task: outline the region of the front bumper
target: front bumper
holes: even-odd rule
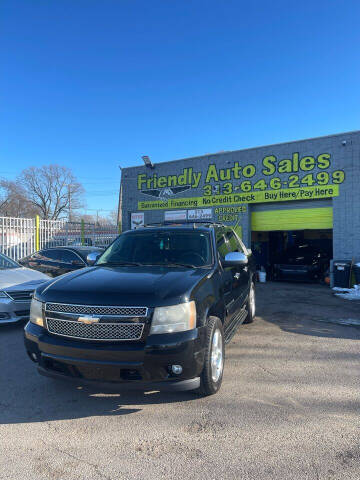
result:
[[[38,363],[38,370],[40,374],[59,379],[69,380],[77,384],[96,385],[96,387],[118,387],[127,389],[158,390],[189,390],[198,388],[204,360],[205,331],[204,327],[185,332],[169,334],[148,336],[145,342],[121,342],[113,343],[82,341],[51,335],[43,328],[29,322],[25,328],[25,346],[30,358]],[[183,369],[181,375],[176,375],[171,372],[171,365],[181,365]]]
[[[11,324],[26,321],[29,319],[30,311],[30,301],[15,301],[11,299],[4,299],[2,298],[0,302],[0,325]]]

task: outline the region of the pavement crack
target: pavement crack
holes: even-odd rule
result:
[[[269,370],[265,367],[261,365],[257,365],[257,367],[267,373],[272,376],[276,377],[279,376]]]
[[[82,458],[80,458],[60,448],[55,445],[50,445],[50,447],[59,453],[77,461],[81,463],[83,463],[93,468],[98,475],[102,478],[106,480],[112,480],[112,478],[101,471],[98,465],[88,461]],[[49,447],[49,445],[43,440],[40,441],[45,445],[43,446]]]

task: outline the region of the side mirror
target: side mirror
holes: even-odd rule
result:
[[[223,262],[223,266],[226,267],[244,266],[248,264],[248,260],[247,256],[243,253],[239,252],[231,252],[227,254],[226,254],[225,258]]]
[[[90,266],[94,265],[100,256],[101,254],[101,252],[92,252],[87,255],[87,264]]]

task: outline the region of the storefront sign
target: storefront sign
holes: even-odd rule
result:
[[[187,211],[185,210],[182,210],[178,211],[165,211],[164,216],[164,220],[167,221],[175,221],[186,220],[187,218]]]
[[[238,206],[220,207],[216,207],[214,211],[218,221],[221,222],[225,222],[238,223],[241,214],[246,213],[247,209],[246,205],[236,205]]]
[[[211,207],[206,209],[202,209],[188,210],[188,220],[211,220],[212,218],[212,211]]]
[[[144,225],[144,213],[142,212],[133,212],[135,213],[131,213],[131,229],[134,229],[145,226]]]
[[[238,193],[226,195],[218,195],[198,197],[182,198],[172,198],[164,200],[144,201],[138,201],[138,210],[150,210],[186,208],[197,208],[226,205],[249,203],[259,203],[284,201],[329,198],[339,196],[339,185],[329,185],[325,187],[316,186],[312,187],[291,188],[275,190],[257,191],[246,193]]]
[[[345,172],[341,170],[331,170],[332,162],[330,153],[322,153],[316,156],[307,155],[302,156],[297,152],[293,152],[290,158],[279,158],[274,155],[267,155],[254,164],[250,163],[241,166],[239,162],[234,162],[232,166],[220,168],[215,164],[210,164],[202,171],[196,171],[194,167],[185,168],[178,174],[164,176],[154,173],[149,175],[144,173],[137,175],[137,188],[142,194],[153,197],[153,201],[139,201],[138,206],[139,210],[157,209],[198,208],[222,205],[312,199],[332,197],[339,194],[339,185],[345,181]],[[178,198],[184,192],[196,188],[196,193],[201,195],[187,198]]]

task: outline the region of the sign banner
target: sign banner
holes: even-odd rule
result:
[[[170,198],[162,200],[146,201],[138,201],[138,210],[153,210],[187,208],[198,208],[227,205],[249,203],[260,203],[299,200],[309,200],[335,197],[339,195],[339,185],[327,185],[325,186],[318,186],[270,190],[256,191],[245,193],[234,193],[227,195],[212,195],[199,197],[179,198]]]
[[[185,210],[181,210],[177,211],[165,211],[164,216],[164,220],[167,221],[175,221],[186,220],[187,218],[187,211]]]
[[[211,207],[210,208],[205,209],[188,210],[188,220],[211,220],[212,218],[212,211]]]
[[[131,229],[134,229],[145,226],[144,225],[144,213],[142,212],[133,212],[135,213],[131,213]]]

